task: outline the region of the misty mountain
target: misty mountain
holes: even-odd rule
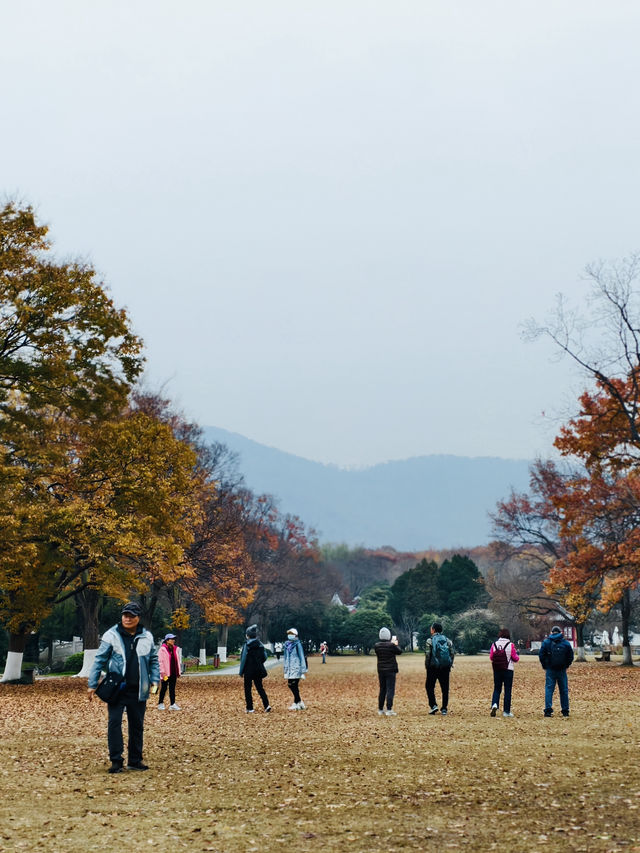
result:
[[[256,493],[267,493],[277,497],[280,511],[297,515],[317,532],[320,541],[372,547],[391,546],[400,551],[417,551],[430,548],[466,548],[485,544],[491,540],[491,527],[488,513],[494,510],[498,500],[507,498],[512,487],[522,491],[528,489],[529,461],[484,457],[473,458],[448,455],[431,455],[384,463],[361,469],[345,469],[312,461],[263,445],[237,434],[215,427],[204,427],[205,439],[223,443],[239,454],[239,466],[248,486]]]

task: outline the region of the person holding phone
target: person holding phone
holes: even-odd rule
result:
[[[398,644],[397,635],[392,637],[389,629],[384,627],[379,630],[379,642],[375,644],[374,649],[377,659],[377,668],[379,684],[378,707],[378,715],[395,716],[397,715],[393,708],[396,678],[398,671],[397,656],[403,652]],[[386,699],[386,712],[384,707]]]

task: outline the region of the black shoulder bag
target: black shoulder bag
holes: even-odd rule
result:
[[[109,704],[116,702],[119,694],[124,684],[124,680],[121,674],[109,670],[95,689],[95,694],[103,701]],[[137,642],[140,637],[136,637],[133,641],[130,652],[126,660],[126,667],[128,669],[132,654],[135,652]]]

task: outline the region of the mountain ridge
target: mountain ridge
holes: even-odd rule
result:
[[[498,500],[507,498],[512,487],[519,491],[528,489],[530,460],[507,460],[499,457],[465,457],[442,454],[421,456],[383,462],[361,468],[345,468],[331,464],[316,462],[268,446],[221,428],[209,426],[202,428],[207,441],[224,443],[239,456],[239,468],[252,491],[274,495],[282,512],[298,515],[305,524],[316,531],[321,542],[344,543],[351,546],[379,547],[390,546],[403,552],[435,548],[465,548],[486,544],[490,539],[489,512],[494,510]]]

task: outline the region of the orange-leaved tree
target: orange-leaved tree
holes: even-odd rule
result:
[[[575,471],[563,470],[552,460],[537,460],[530,468],[530,490],[528,494],[512,493],[508,500],[499,502],[492,518],[497,541],[495,552],[501,559],[508,558],[523,567],[513,582],[500,583],[492,574],[489,579],[489,588],[497,599],[508,597],[508,603],[527,615],[540,616],[561,612],[559,604],[566,609],[575,623],[578,636],[578,660],[584,660],[584,627],[599,599],[600,582],[596,580],[592,583],[574,586],[556,572],[550,584],[550,575],[561,562],[576,554],[583,544],[575,531],[564,524],[565,516],[562,502],[578,475]]]
[[[617,473],[605,472],[598,467],[566,482],[564,493],[556,495],[555,504],[561,514],[561,534],[573,540],[575,547],[557,560],[551,571],[547,587],[550,591],[563,593],[568,606],[577,609],[587,597],[596,598],[600,609],[606,611],[617,605],[621,612],[623,647],[623,664],[628,665],[632,663],[629,641],[632,590],[636,588],[640,579],[640,472]]]
[[[592,266],[586,269],[593,286],[587,317],[579,312],[567,313],[561,306],[553,324],[535,328],[534,333],[547,335],[591,377],[594,386],[580,396],[580,411],[560,432],[554,444],[564,456],[576,459],[584,468],[554,504],[562,515],[562,530],[576,540],[576,550],[556,564],[550,586],[557,588],[567,584],[570,589],[601,589],[603,605],[620,604],[622,612],[624,663],[631,663],[627,625],[631,594],[639,582],[636,528],[638,519],[636,478],[640,467],[640,291],[637,286],[640,270],[640,255],[634,255],[620,262]]]

